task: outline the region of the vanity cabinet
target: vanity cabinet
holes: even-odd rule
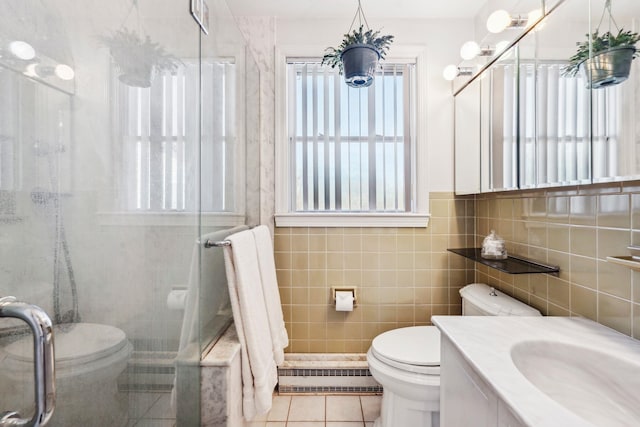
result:
[[[441,335],[441,371],[440,420],[442,426],[451,427],[526,427],[498,397],[489,385],[479,376],[445,335]]]
[[[524,34],[502,55],[491,60],[463,87],[456,92],[455,99],[471,97],[466,90],[480,96],[480,108],[475,117],[471,117],[469,111],[456,111],[455,123],[456,147],[456,167],[468,167],[471,157],[461,162],[460,152],[480,152],[479,171],[472,170],[474,179],[481,181],[470,186],[463,182],[469,177],[456,174],[455,194],[466,194],[478,187],[477,193],[554,187],[640,179],[640,67],[640,58],[633,61],[628,79],[619,84],[600,88],[590,88],[588,77],[581,72],[572,77],[563,71],[572,55],[576,53],[576,43],[586,41],[585,34],[595,32],[606,4],[606,0],[593,0],[589,8],[582,0],[563,0],[549,7],[547,16]],[[640,33],[640,2],[636,0],[617,0],[611,3],[611,11],[619,28]],[[463,142],[459,137],[458,127],[469,123],[480,123],[478,137],[467,135]],[[609,23],[606,13],[599,34],[609,30],[617,34],[617,28]],[[478,148],[471,145],[474,140]]]

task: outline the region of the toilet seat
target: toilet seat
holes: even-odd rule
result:
[[[434,326],[415,326],[396,329],[385,332],[374,338],[371,347],[371,354],[382,362],[401,370],[426,375],[440,375],[440,331]]]
[[[127,358],[131,351],[131,345],[127,339],[125,333],[119,329],[108,325],[85,323],[63,324],[54,326],[54,338],[56,369],[58,374],[65,371],[65,368],[72,368],[75,374],[80,373],[77,368],[90,365],[87,369],[92,370],[98,365],[106,365],[113,363],[114,359]],[[8,345],[4,349],[6,356],[5,363],[18,371],[31,368],[33,357],[33,337],[28,335]]]

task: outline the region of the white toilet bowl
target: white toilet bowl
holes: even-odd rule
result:
[[[416,326],[391,330],[383,333],[375,338],[367,354],[367,360],[372,377],[383,387],[383,394],[380,417],[375,421],[375,427],[439,427],[440,357],[440,333],[435,326]],[[539,311],[484,284],[471,284],[460,290],[463,301],[463,315],[484,315],[541,316]]]
[[[423,426],[427,427],[439,425],[440,353],[440,332],[435,326],[418,326],[397,329],[385,332],[374,339],[367,355],[367,360],[371,374],[385,388],[382,402],[381,415],[375,422],[375,427],[388,426]]]
[[[128,415],[128,402],[125,395],[118,394],[117,377],[125,369],[132,350],[132,346],[123,331],[112,326],[86,323],[64,324],[54,326],[55,368],[57,395],[57,404],[52,418],[48,426],[61,427],[98,425],[106,427],[123,426]],[[3,362],[0,370],[0,383],[10,385],[4,388],[8,393],[0,392],[4,408],[17,408],[21,414],[31,412],[33,403],[33,341],[31,336],[26,336],[8,345],[2,349]]]

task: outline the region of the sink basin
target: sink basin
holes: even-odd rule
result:
[[[610,355],[604,352],[576,345],[547,341],[524,341],[514,345],[511,351],[511,358],[517,368],[529,382],[549,397],[587,422],[597,426],[640,426],[640,360],[636,363]]]

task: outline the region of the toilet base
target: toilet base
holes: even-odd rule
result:
[[[440,427],[440,415],[438,410],[434,410],[433,405],[427,401],[418,401],[405,398],[397,394],[384,390],[381,405],[381,413],[374,423],[374,427],[405,427],[409,426],[416,427]]]

